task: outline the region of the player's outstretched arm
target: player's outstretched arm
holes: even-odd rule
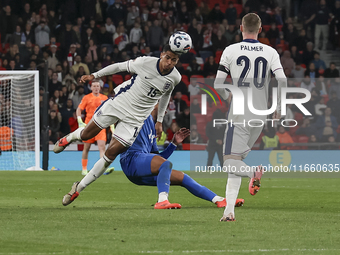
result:
[[[92,75],[85,75],[81,76],[80,82],[83,83],[85,83],[87,81],[91,81],[95,78],[94,75],[90,74]]]
[[[97,72],[93,73],[94,78],[99,78],[104,76],[111,75],[121,72],[125,72],[126,71],[130,73],[138,73],[138,71],[143,65],[145,57],[139,57],[133,60],[129,60],[124,62],[116,63],[110,65],[102,69]]]
[[[181,143],[182,143],[184,139],[190,135],[190,130],[186,128],[182,128],[179,130],[174,134],[172,142],[177,146]]]
[[[171,142],[165,150],[158,154],[161,156],[167,160],[176,149],[179,144],[183,142],[184,139],[190,135],[190,130],[185,128],[182,128],[174,134],[172,142]],[[157,148],[157,145],[155,141],[154,148]]]

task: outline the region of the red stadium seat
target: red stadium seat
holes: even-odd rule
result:
[[[299,136],[298,143],[308,143],[309,139],[309,137],[307,136]],[[306,150],[308,149],[308,146],[301,146],[301,149]]]
[[[215,58],[215,63],[217,63],[217,65],[220,61],[221,56],[223,52],[221,51],[216,51]]]
[[[187,67],[190,65],[187,63],[182,63],[182,68],[183,66],[184,70],[187,70]]]
[[[183,24],[182,26],[184,31],[187,32],[188,30],[188,25],[187,24]]]
[[[190,95],[190,102],[193,102],[194,99],[197,99],[199,104],[201,104],[201,95]]]
[[[239,16],[242,12],[243,11],[243,7],[242,4],[234,4],[234,8],[235,7],[237,11],[237,15]]]
[[[197,130],[198,132],[201,136],[204,142],[206,142],[207,141],[207,137],[205,131],[206,133],[206,127],[207,123],[206,116],[199,113],[195,114],[192,114],[195,116],[197,125]]]
[[[204,76],[202,75],[193,75],[189,78],[204,78]]]
[[[286,45],[284,44],[278,44],[277,43],[276,48],[282,48],[283,51],[287,50],[286,49]]]
[[[271,26],[269,25],[264,25],[262,26],[264,31],[267,32],[269,31]]]
[[[187,106],[190,107],[190,103],[189,99],[187,95],[182,95],[181,99],[186,102]]]
[[[290,127],[289,132],[289,133],[292,137],[296,135],[295,134],[296,130],[300,127],[298,126],[294,126],[296,127]]]
[[[302,124],[303,120],[303,114],[301,113],[296,112],[294,116],[294,119],[299,123],[297,124]]]
[[[192,47],[189,51],[189,52],[194,54],[196,57],[197,53]]]
[[[206,149],[206,145],[204,144],[195,144],[183,143],[182,145],[182,149],[185,150],[204,150]]]
[[[182,75],[182,79],[183,83],[185,83],[187,87],[188,87],[190,83],[189,79],[187,75]]]
[[[124,82],[123,77],[120,75],[115,74],[113,75],[112,76],[112,81],[117,85],[119,85]]]
[[[125,74],[124,80],[126,81],[131,79],[131,75],[127,74],[126,76]]]

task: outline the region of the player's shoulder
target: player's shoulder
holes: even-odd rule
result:
[[[93,93],[91,93],[84,95],[84,96],[82,100],[85,100],[83,101],[88,100],[89,100],[93,97]]]
[[[178,68],[174,67],[171,73],[173,75],[175,82],[176,80],[176,84],[177,84],[181,81],[182,77],[180,73],[177,69]]]

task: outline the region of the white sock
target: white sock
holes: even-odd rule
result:
[[[168,200],[168,193],[166,192],[160,192],[159,195],[158,202],[162,202],[166,200]]]
[[[84,189],[90,184],[100,177],[106,170],[110,165],[113,162],[104,155],[103,157],[98,160],[88,174],[82,179],[78,185],[77,191],[80,192]]]
[[[223,166],[227,169],[229,170],[228,173],[232,173],[238,176],[252,178],[255,170],[255,167],[254,169],[250,166],[246,165],[243,161],[239,160],[232,159],[228,159],[224,162]]]
[[[242,179],[241,177],[231,173],[228,174],[228,179],[226,187],[226,199],[227,205],[225,209],[224,214],[226,216],[230,213],[232,213],[234,215],[235,215],[234,211],[235,205],[236,200],[238,195],[241,184]]]
[[[81,133],[84,128],[85,127],[79,127],[79,128],[75,130],[75,131],[71,133],[67,136],[66,135],[66,140],[69,142],[79,141],[83,140],[81,138]]]
[[[216,195],[212,200],[213,203],[220,202],[218,201],[223,201],[224,199],[225,198]]]

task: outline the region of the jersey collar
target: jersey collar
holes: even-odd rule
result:
[[[257,43],[260,41],[253,39],[244,39],[243,42],[253,43]]]
[[[163,75],[160,70],[159,66],[160,58],[157,62],[156,66],[158,71],[161,76],[165,76],[171,73],[173,69],[173,68],[167,73]]]

